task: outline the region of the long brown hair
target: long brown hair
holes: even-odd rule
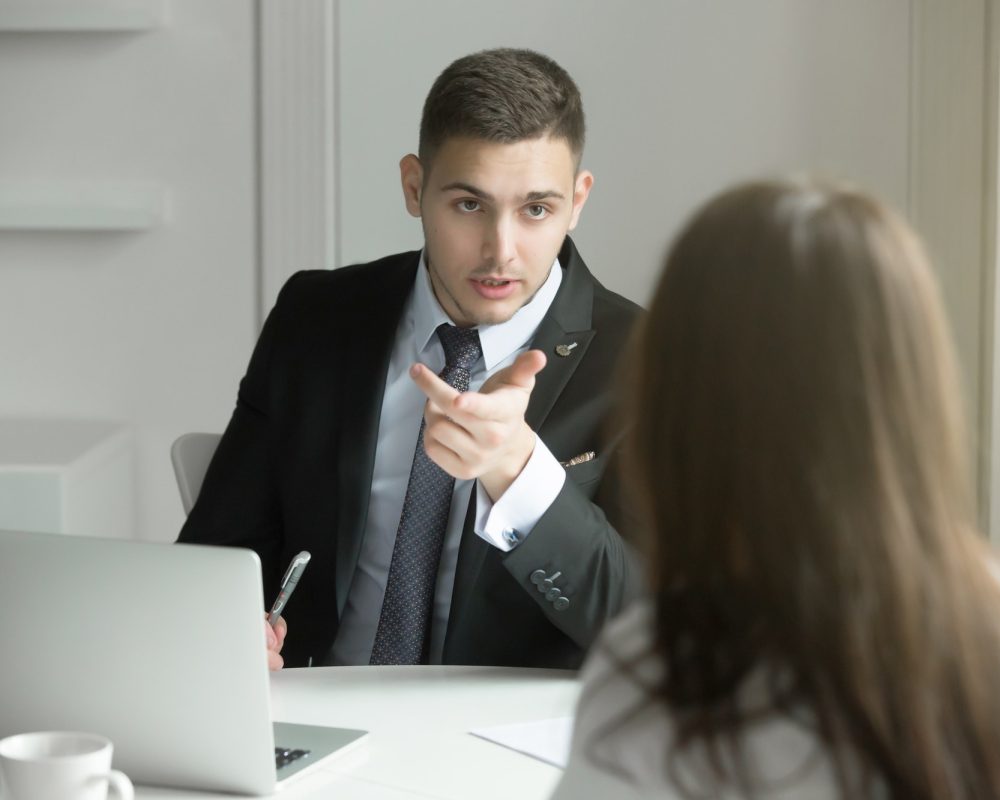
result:
[[[1000,798],[1000,593],[982,537],[974,532],[956,365],[935,281],[917,237],[899,217],[863,193],[831,184],[793,180],[747,184],[716,197],[698,212],[676,238],[635,345],[628,403],[635,426],[628,443],[630,482],[644,519],[656,616],[655,649],[667,665],[657,692],[679,726],[675,754],[697,744],[740,757],[739,738],[752,716],[737,700],[738,689],[752,673],[770,675],[772,708],[805,707],[834,758],[844,797],[867,796],[878,782],[895,798]],[[744,783],[727,758],[713,758],[719,783]]]

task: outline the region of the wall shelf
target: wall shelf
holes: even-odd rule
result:
[[[159,226],[164,222],[166,210],[166,190],[158,185],[121,183],[77,184],[22,184],[0,183],[0,231],[141,231]]]
[[[166,0],[59,0],[0,0],[0,32],[140,32],[162,27],[166,20]]]
[[[129,428],[122,423],[99,420],[17,418],[0,417],[0,529],[128,538],[134,536],[133,476],[134,472],[133,437]]]

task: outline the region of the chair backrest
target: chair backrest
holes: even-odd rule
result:
[[[171,458],[185,514],[189,513],[199,494],[205,474],[222,435],[213,433],[186,433],[175,440],[171,448]]]

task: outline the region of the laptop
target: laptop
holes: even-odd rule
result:
[[[3,643],[0,661],[0,737],[37,730],[85,730],[102,734],[114,741],[114,764],[139,784],[262,795],[363,740],[366,731],[272,722],[263,624],[264,606],[259,558],[252,550],[0,531],[0,627]]]

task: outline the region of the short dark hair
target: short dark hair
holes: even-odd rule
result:
[[[436,79],[425,101],[420,127],[419,158],[428,167],[438,148],[449,138],[458,137],[476,138],[496,143],[513,143],[546,135],[567,140],[578,168],[584,145],[585,125],[582,102],[578,88],[568,73],[553,60],[539,53],[525,49],[500,48],[478,52],[458,59],[448,66]]]

